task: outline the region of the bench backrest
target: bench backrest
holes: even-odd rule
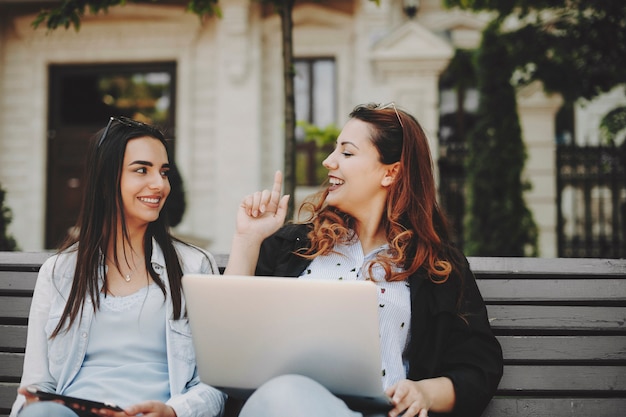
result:
[[[593,415],[597,417],[621,415],[626,408],[626,260],[587,259],[485,258],[469,258],[487,306],[492,327],[503,347],[505,360],[505,371],[496,396],[483,416],[573,416]],[[29,308],[38,269],[49,253],[0,252],[0,416],[8,415],[21,376]],[[228,255],[215,255],[223,271]]]
[[[49,254],[44,253],[0,252],[0,415],[8,415],[12,404],[15,399],[16,391],[22,372],[23,357],[26,341],[27,322],[33,291],[39,268]]]
[[[486,411],[485,416],[622,416],[626,407],[626,260],[588,259],[473,258],[469,259],[486,303],[492,327],[503,347],[505,362],[504,376],[499,386],[498,394]]]

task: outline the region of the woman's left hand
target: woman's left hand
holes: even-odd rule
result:
[[[394,408],[388,412],[389,417],[395,417],[404,412],[403,417],[411,417],[416,416],[423,417],[427,417],[428,411],[432,405],[432,401],[416,381],[405,379],[395,384],[386,391],[387,395],[391,398],[394,405]]]
[[[176,413],[173,408],[162,402],[156,401],[146,401],[126,408],[123,412],[119,412],[103,409],[97,411],[99,415],[110,417],[124,417],[140,415],[147,417],[177,417]]]
[[[444,377],[437,378],[427,379],[416,381],[405,379],[398,382],[386,390],[386,394],[391,398],[394,405],[394,408],[388,412],[389,417],[396,417],[404,412],[403,417],[427,417],[429,410],[440,412],[448,412],[452,411],[455,401],[455,392],[451,379]]]

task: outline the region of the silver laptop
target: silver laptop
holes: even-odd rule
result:
[[[316,380],[355,409],[379,411],[391,409],[390,399],[383,393],[379,333],[377,287],[372,282],[311,280],[276,277],[259,277],[186,274],[182,281],[201,381],[236,397],[245,398],[266,381],[274,377],[286,374],[300,374]]]

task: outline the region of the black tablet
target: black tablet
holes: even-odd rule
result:
[[[106,409],[116,411],[123,411],[123,409],[117,405],[105,402],[101,402],[72,397],[43,391],[33,386],[29,386],[25,388],[29,393],[37,397],[42,401],[55,401],[63,403],[66,406],[72,409],[80,415],[82,416],[95,415],[91,410],[98,409]]]

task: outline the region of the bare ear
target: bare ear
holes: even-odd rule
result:
[[[400,162],[395,162],[397,163],[390,164],[387,168],[384,176],[382,180],[381,184],[383,187],[387,187],[394,183],[398,174]]]

